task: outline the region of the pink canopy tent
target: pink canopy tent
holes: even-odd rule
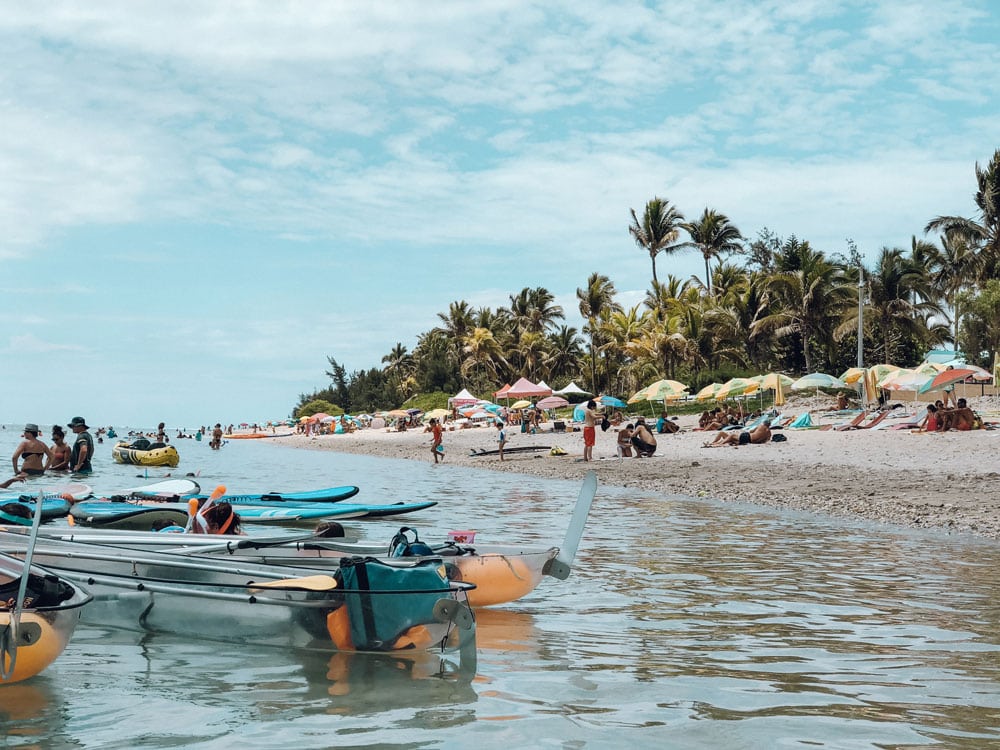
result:
[[[552,390],[548,387],[543,387],[535,384],[525,378],[521,378],[503,394],[503,398],[516,399],[526,398],[527,399],[544,397],[552,395]]]
[[[510,384],[505,384],[501,389],[494,393],[494,398],[501,398],[506,397],[507,393],[511,387]]]

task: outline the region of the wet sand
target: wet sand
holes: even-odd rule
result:
[[[502,463],[497,456],[472,456],[471,451],[496,449],[496,430],[487,426],[445,432],[446,457],[440,471],[456,465],[560,479],[577,479],[593,468],[600,483],[661,493],[705,497],[811,511],[916,527],[935,527],[1000,539],[1000,467],[995,457],[1000,445],[1000,430],[930,434],[898,430],[784,430],[787,442],[707,449],[702,446],[713,434],[693,430],[695,417],[681,417],[679,434],[658,436],[658,451],[654,457],[617,459],[615,429],[598,433],[593,462],[582,462],[582,432],[523,434],[509,427],[507,448],[526,446],[560,446],[568,454],[552,457],[548,451],[509,454]],[[368,429],[345,435],[278,437],[275,442],[306,449],[335,451],[431,462],[430,435],[422,431],[390,432],[383,429]]]

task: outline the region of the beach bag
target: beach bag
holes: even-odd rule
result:
[[[352,643],[357,650],[391,650],[399,637],[413,626],[435,622],[434,607],[441,598],[450,598],[450,587],[442,562],[438,559],[416,561],[405,567],[394,566],[372,557],[341,558],[339,573],[343,586]]]
[[[393,558],[431,555],[435,554],[434,550],[427,544],[419,540],[418,534],[416,530],[409,527],[402,527],[392,539],[389,546],[388,556]],[[413,538],[410,540],[406,533],[411,533]]]
[[[600,426],[602,431],[605,432],[610,428],[611,424],[609,419],[607,415],[604,415],[601,422]]]
[[[774,434],[770,437],[772,442],[783,442],[787,441],[787,436],[784,434]]]
[[[550,456],[562,456],[567,455],[567,451],[559,446],[553,446],[550,450]]]

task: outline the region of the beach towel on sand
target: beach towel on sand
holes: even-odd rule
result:
[[[810,414],[806,412],[794,420],[789,426],[790,429],[812,427],[813,425]]]

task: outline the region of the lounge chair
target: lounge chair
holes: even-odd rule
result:
[[[856,430],[871,429],[873,428],[887,418],[890,413],[889,411],[881,411],[872,420],[851,426],[835,428],[839,430]]]
[[[920,427],[923,423],[927,416],[927,409],[924,408],[911,417],[906,418],[904,422],[899,422],[892,424],[881,424],[874,429],[887,429],[892,430],[915,429]]]
[[[853,420],[829,425],[824,425],[819,428],[821,430],[847,430],[857,428],[863,421],[869,417],[869,412],[865,411],[861,411]]]

